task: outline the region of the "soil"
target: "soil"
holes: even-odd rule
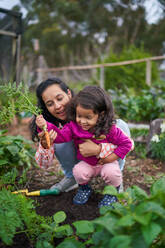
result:
[[[80,206],[74,205],[72,201],[73,197],[76,193],[77,189],[55,196],[33,197],[36,205],[36,211],[38,215],[45,216],[51,216],[59,211],[64,211],[68,217],[64,222],[70,224],[73,222],[79,220],[92,220],[99,216],[98,203],[102,197],[99,191],[104,188],[104,183],[99,177],[92,180],[91,185],[93,189],[93,193],[87,204]],[[160,177],[165,173],[165,164],[149,158],[141,159],[136,157],[133,152],[127,157],[124,171],[123,173],[124,189],[133,185],[136,185],[143,189],[149,193],[150,187],[153,182]],[[52,166],[46,171],[42,169],[33,168],[29,171],[28,176],[26,187],[30,191],[42,189],[48,189],[52,185],[57,182],[63,177],[61,169],[59,163],[55,160]],[[13,126],[8,128],[8,134],[15,135],[19,134],[23,136],[28,139],[30,139],[30,135],[28,129],[28,122],[24,121],[24,122],[17,125],[17,128],[13,128]],[[16,235],[13,242],[12,248],[16,247],[19,248],[34,248],[29,242],[26,236],[22,235]],[[0,248],[7,248],[8,246],[3,245],[0,241]]]

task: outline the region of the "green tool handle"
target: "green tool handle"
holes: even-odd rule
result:
[[[56,188],[52,189],[49,189],[45,190],[47,189],[40,190],[40,196],[53,195],[59,195],[60,194],[60,190]]]

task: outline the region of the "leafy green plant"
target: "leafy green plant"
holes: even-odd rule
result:
[[[165,122],[163,122],[160,127],[161,127],[161,131],[160,135],[154,135],[151,140],[151,146],[150,144],[151,152],[151,157],[161,160],[161,161],[165,161]]]
[[[59,238],[67,236],[71,236],[73,233],[73,231],[70,225],[68,224],[60,224],[66,219],[66,215],[65,212],[61,211],[55,213],[52,218],[53,218],[50,224],[42,224],[41,226],[43,229],[43,233],[41,233],[38,237],[36,245],[37,248],[43,247],[47,248],[48,247],[52,248],[54,247],[53,244],[54,238]],[[46,244],[45,242],[46,240]]]
[[[21,179],[21,180],[25,181],[25,178],[26,172],[32,165],[36,165],[34,157],[35,151],[31,146],[32,142],[19,135],[17,136],[6,135],[7,130],[0,130],[0,183],[1,185],[10,184],[14,184],[15,181],[18,174]],[[20,173],[22,173],[22,177],[21,175]]]
[[[36,214],[32,200],[22,195],[16,195],[5,189],[4,189],[0,191],[0,225],[0,237],[3,243],[7,245],[11,245],[13,241],[14,236],[20,233],[25,233],[31,241],[32,240],[36,240],[38,236],[43,230],[42,225],[50,223],[50,219],[42,217]]]
[[[125,192],[118,194],[117,193],[116,189],[111,186],[107,186],[104,191],[104,194],[110,194],[117,195],[119,202],[114,203],[114,208],[102,207],[100,211],[101,216],[92,221],[77,221],[73,223],[76,229],[76,235],[67,238],[57,246],[58,248],[69,247],[86,247],[86,245],[91,245],[88,247],[102,248],[106,247],[117,248],[115,247],[124,248],[137,248],[142,247],[146,248],[153,247],[165,247],[165,231],[164,233],[165,225],[165,177],[162,177],[151,185],[150,195],[140,188],[136,186],[129,187]]]
[[[127,120],[139,122],[150,121],[157,118],[164,118],[165,102],[165,97],[163,88],[161,89],[155,88],[153,87],[148,90],[141,90],[140,94],[135,96],[134,92],[130,92],[126,94],[124,93],[120,90],[109,90],[117,115]]]

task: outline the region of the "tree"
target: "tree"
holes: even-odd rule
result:
[[[145,18],[144,0],[123,0],[119,1],[111,0],[92,0],[88,1],[80,0],[49,0],[45,1],[39,0],[33,0],[29,2],[28,0],[21,0],[22,5],[29,11],[25,20],[24,47],[33,53],[33,48],[32,43],[33,39],[39,39],[40,43],[40,52],[46,59],[49,66],[58,66],[62,65],[95,63],[99,57],[103,58],[112,48],[118,55],[122,51],[123,47],[133,44],[137,47],[140,47],[142,43],[146,49],[154,55],[160,54],[163,46],[162,42],[164,35],[156,41],[153,37],[148,39],[149,35],[151,36],[152,32],[157,33],[159,29],[158,25],[153,26],[148,24]],[[153,43],[155,48],[153,50]]]

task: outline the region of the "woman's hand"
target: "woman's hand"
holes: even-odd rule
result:
[[[41,129],[43,129],[44,126],[46,126],[46,121],[43,117],[42,115],[38,115],[36,118],[36,125]]]
[[[84,142],[85,143],[79,144],[79,150],[82,156],[86,157],[93,156],[99,156],[99,155],[101,151],[101,146],[95,143],[89,139],[85,139]]]
[[[46,140],[45,136],[45,132],[43,131],[39,133],[38,136],[40,140],[41,144],[43,147],[43,148],[47,149],[47,147],[48,149]],[[52,129],[49,133],[50,140],[50,144],[52,145],[57,135],[57,133],[53,130]]]

